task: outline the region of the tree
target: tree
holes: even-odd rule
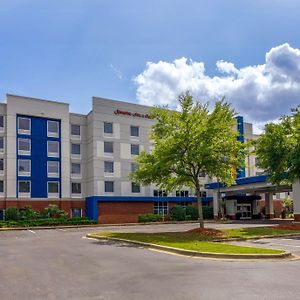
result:
[[[258,165],[263,169],[268,176],[268,180],[274,184],[283,184],[281,183],[291,184],[298,178],[300,177],[300,105],[297,108],[292,110],[292,114],[289,116],[283,116],[277,124],[272,123],[266,124],[264,133],[260,137],[255,144],[256,148],[255,152],[258,158]]]
[[[217,177],[222,182],[229,185],[233,183],[235,178],[236,170],[244,160],[242,143],[237,140],[235,113],[228,103],[225,103],[223,100],[216,103],[213,112],[209,113],[208,105],[203,105],[199,103],[194,103],[191,95],[187,92],[179,97],[180,111],[172,111],[165,108],[157,107],[152,109],[151,114],[156,121],[151,130],[150,138],[154,144],[154,148],[151,153],[141,152],[137,159],[138,167],[136,171],[132,174],[132,179],[137,182],[146,185],[153,183],[160,188],[169,191],[179,189],[184,186],[188,186],[195,190],[198,206],[200,228],[204,227],[202,208],[201,195],[202,185],[201,187],[200,178],[203,173],[212,178]]]

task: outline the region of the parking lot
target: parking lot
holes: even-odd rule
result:
[[[300,291],[299,281],[300,275],[300,260],[270,261],[228,261],[186,257],[149,250],[121,243],[101,242],[84,238],[87,233],[101,231],[131,231],[148,232],[185,230],[193,228],[198,224],[178,224],[174,225],[119,226],[91,228],[40,230],[32,230],[0,232],[0,299],[240,299],[299,299]],[[288,250],[300,255],[300,238],[286,238],[252,241],[256,246],[260,245]],[[229,225],[211,224],[208,227],[220,227]],[[232,228],[241,224],[230,224]]]

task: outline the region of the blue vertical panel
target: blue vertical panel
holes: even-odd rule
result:
[[[17,134],[17,138],[31,138],[31,155],[17,155],[17,160],[22,158],[31,160],[31,176],[17,176],[18,180],[31,180],[31,198],[48,198],[48,193],[47,189],[48,181],[59,181],[59,197],[61,197],[61,129],[61,125],[60,120],[53,120],[59,122],[59,137],[57,138],[47,136],[47,122],[49,119],[37,117],[23,116],[21,117],[31,118],[31,135],[23,135]],[[48,178],[47,167],[47,161],[51,161],[49,160],[59,161],[59,169],[60,173],[58,178]],[[49,140],[55,140],[59,142],[59,157],[55,158],[49,157],[48,159],[47,142]],[[18,126],[17,129],[18,132]]]
[[[47,198],[47,120],[40,118],[31,118],[31,198]]]
[[[244,125],[243,118],[242,116],[238,116],[236,117],[237,123],[237,129],[239,134],[237,138],[240,142],[244,143]],[[242,178],[246,176],[245,169],[244,167],[237,170],[237,178]]]

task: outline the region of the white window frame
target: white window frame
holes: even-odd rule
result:
[[[51,161],[47,161],[47,177],[54,178],[59,178],[60,172],[60,170],[59,161],[53,160]],[[53,162],[57,163],[58,167],[58,172],[54,173],[53,172],[49,172],[49,163],[50,163]]]
[[[31,181],[29,180],[18,180],[18,197],[20,198],[24,198],[31,197]],[[20,192],[19,187],[20,182],[29,182],[29,192]]]
[[[29,159],[25,159],[21,158],[19,159],[18,160],[18,176],[23,176],[30,177],[31,175],[31,160]],[[21,161],[28,161],[29,163],[29,171],[27,172],[23,172],[19,170],[20,162]]]
[[[106,176],[109,175],[113,175],[115,170],[115,168],[114,161],[112,161],[106,160],[108,161],[104,161],[104,173]],[[105,169],[105,163],[107,162],[112,163],[113,167],[113,172],[107,172]]]
[[[0,115],[0,119],[2,116],[3,120],[3,126],[1,127],[0,125],[0,132],[4,132],[5,124],[5,116],[4,115]]]
[[[109,136],[113,136],[114,132],[114,123],[113,122],[105,121],[103,123],[103,134]],[[108,123],[112,125],[112,132],[110,133],[105,132],[105,123]]]
[[[131,193],[134,194],[140,194],[141,192],[141,185],[137,183],[133,182],[131,182]],[[139,186],[139,191],[133,191],[133,186],[135,185]]]
[[[82,217],[83,210],[81,209],[83,208],[71,208],[70,211],[71,218],[75,217],[73,215],[73,209],[79,209],[80,211],[80,217]]]
[[[18,154],[21,155],[31,155],[31,139],[27,138],[18,138]],[[20,146],[19,142],[22,140],[25,141],[23,140],[29,141],[29,150],[21,150],[19,144]]]
[[[58,158],[60,155],[60,148],[59,141],[48,140],[47,143],[47,156],[49,157],[53,157]],[[49,142],[54,142],[58,144],[58,152],[49,152]]]
[[[71,148],[70,146],[71,150],[71,157],[75,159],[80,159],[81,158],[81,154],[82,148],[80,143],[71,143]],[[80,149],[80,154],[73,154],[72,151],[72,145],[79,145]]]
[[[25,117],[20,117],[19,115],[18,119],[18,134],[31,135],[31,118]],[[29,120],[29,130],[25,129],[20,129],[19,127],[20,127],[19,123],[20,119],[25,119]]]
[[[47,120],[47,136],[49,137],[53,137],[58,138],[59,136],[59,121],[53,120]],[[57,130],[58,128],[57,132],[49,132],[49,122],[52,122],[57,124]]]
[[[58,181],[47,181],[47,198],[59,198],[60,190],[60,182]],[[49,193],[49,183],[57,183],[58,185],[58,192],[56,193]]]
[[[1,136],[0,139],[3,139],[3,148],[0,148],[0,154],[4,154],[5,144],[5,137],[3,136]]]
[[[71,184],[71,197],[74,197],[72,198],[76,197],[81,198],[82,196],[82,183],[80,182],[72,181]],[[72,189],[72,185],[73,183],[76,184],[80,184],[81,186],[81,192],[79,193],[74,193]]]
[[[134,157],[139,155],[141,151],[141,149],[139,148],[141,148],[139,144],[131,144],[130,148],[130,152],[131,156],[135,156]],[[137,146],[138,148],[138,154],[133,154],[132,151],[132,146]]]
[[[0,161],[2,159],[3,161],[3,170],[0,169],[0,175],[4,175],[5,165],[5,159],[3,158],[1,158],[0,157]]]
[[[130,125],[130,135],[131,139],[139,139],[140,137],[140,126],[132,125]],[[136,136],[137,135],[132,135],[132,132],[131,131],[133,127],[139,128],[138,129],[138,135]]]
[[[153,202],[153,213],[156,214],[163,215],[167,215],[169,212],[169,202],[167,201],[158,201],[160,200]]]
[[[104,156],[112,157],[114,155],[114,151],[115,143],[110,141],[104,141],[103,144],[103,150]],[[112,145],[112,152],[105,152],[105,143],[111,143]]]
[[[71,171],[70,169],[71,173],[71,177],[74,178],[81,178],[82,174],[82,164],[80,163],[75,162],[71,162]],[[80,165],[80,173],[73,173],[72,170],[72,164],[76,164]]]
[[[1,179],[0,182],[2,181],[3,182],[3,191],[1,192],[0,190],[0,196],[3,196],[5,192],[5,186],[4,182],[5,183],[3,179]]]
[[[80,124],[70,124],[70,133],[71,139],[77,140],[81,140],[81,129],[82,129]],[[72,134],[72,126],[79,126],[80,130],[80,134],[78,135],[76,135]]]
[[[114,181],[110,180],[105,180],[104,183],[104,193],[109,194],[113,194],[115,191],[115,185]],[[105,191],[105,183],[108,182],[112,182],[113,189],[112,193],[111,191]]]

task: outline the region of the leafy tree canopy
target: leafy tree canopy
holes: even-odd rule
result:
[[[258,159],[258,166],[264,169],[271,182],[277,184],[287,183],[291,184],[295,179],[300,177],[300,105],[297,108],[292,110],[292,114],[289,116],[283,116],[277,124],[270,123],[265,126],[265,131],[256,142],[256,152]]]
[[[216,177],[222,182],[228,185],[233,184],[236,174],[236,169],[239,168],[244,161],[243,150],[243,144],[237,140],[237,135],[235,113],[229,104],[223,101],[217,102],[212,112],[210,113],[207,105],[203,105],[199,103],[194,103],[191,95],[188,93],[179,96],[180,111],[172,111],[165,108],[157,107],[152,109],[151,113],[156,121],[152,127],[150,137],[154,145],[152,153],[141,152],[137,159],[139,168],[132,175],[132,179],[145,185],[153,183],[163,190],[171,191],[186,186],[193,188],[196,192],[197,198],[200,199],[200,183],[199,179],[202,174],[206,174],[211,178]],[[201,206],[199,212],[199,216],[202,211]]]

